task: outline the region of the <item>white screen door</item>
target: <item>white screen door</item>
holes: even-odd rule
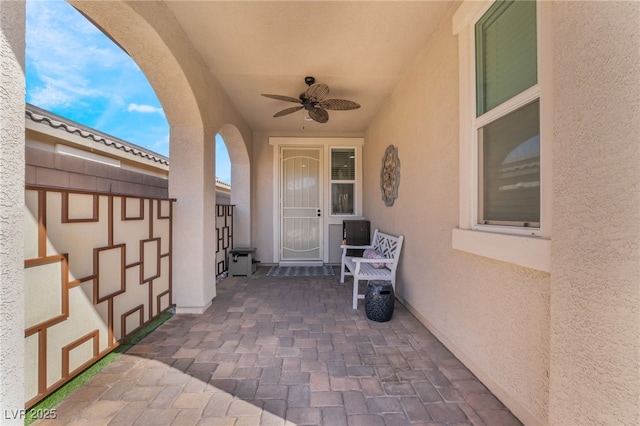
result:
[[[322,207],[323,193],[322,170],[322,148],[292,147],[282,147],[281,156],[281,261],[303,262],[316,261],[322,261]]]

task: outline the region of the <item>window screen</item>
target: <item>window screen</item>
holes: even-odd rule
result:
[[[478,133],[479,147],[479,182],[479,222],[486,224],[498,224],[539,227],[540,218],[540,143],[539,120],[539,100],[530,104],[480,128]]]

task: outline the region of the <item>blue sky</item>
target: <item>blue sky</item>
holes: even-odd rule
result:
[[[61,0],[27,0],[26,52],[26,68],[27,102],[90,127],[143,147],[165,156],[169,156],[169,128],[163,109],[145,76],[131,58],[66,2]],[[216,141],[216,175],[225,182],[230,182],[230,162],[224,142],[217,136]]]

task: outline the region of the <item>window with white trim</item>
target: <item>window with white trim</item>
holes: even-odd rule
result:
[[[540,108],[537,72],[536,5],[535,1],[496,1],[475,24],[475,76],[476,112],[473,124],[477,147],[477,225],[502,225],[531,228],[540,228]]]
[[[331,215],[354,215],[356,188],[356,153],[354,148],[331,148],[331,176],[330,180],[331,194]]]
[[[452,19],[453,34],[458,37],[460,80],[459,92],[460,100],[460,207],[459,227],[452,230],[452,248],[542,271],[550,271],[552,218],[552,169],[553,117],[553,96],[552,39],[553,5],[545,2],[489,0],[464,0]]]

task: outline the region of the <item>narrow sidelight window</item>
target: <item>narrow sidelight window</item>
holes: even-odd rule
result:
[[[354,215],[356,177],[355,164],[355,149],[351,148],[333,148],[331,151],[331,215]]]

